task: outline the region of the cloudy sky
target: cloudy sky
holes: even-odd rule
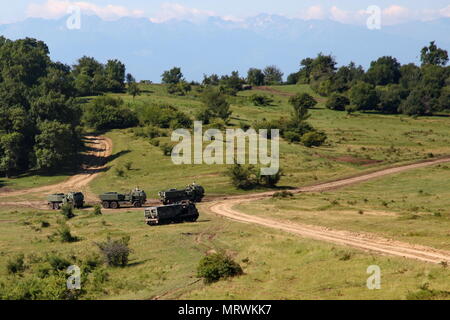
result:
[[[413,20],[431,20],[443,17],[450,17],[450,0],[431,0],[427,1],[415,0],[276,0],[187,0],[169,1],[147,0],[87,0],[83,1],[69,0],[18,0],[12,1],[2,0],[0,11],[0,23],[9,23],[19,21],[31,17],[36,17],[50,19],[57,19],[67,14],[69,7],[74,6],[79,6],[84,14],[94,14],[106,20],[112,20],[122,17],[140,17],[147,18],[154,22],[162,22],[172,19],[180,19],[194,21],[199,21],[211,16],[216,16],[230,20],[239,20],[262,13],[275,14],[306,19],[330,19],[345,23],[357,24],[364,23],[367,16],[366,9],[370,6],[375,5],[380,7],[383,14],[384,22],[388,24],[395,24]]]

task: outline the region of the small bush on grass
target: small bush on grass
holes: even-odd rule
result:
[[[100,250],[101,254],[102,254],[106,264],[110,266],[117,267],[125,267],[128,263],[128,258],[131,250],[128,246],[130,238],[129,237],[125,237],[119,240],[114,240],[108,237],[106,242],[96,243],[96,244]]]
[[[172,152],[173,146],[167,143],[165,143],[160,145],[160,149],[162,150],[164,156],[170,156]]]
[[[61,208],[61,214],[67,219],[71,219],[76,216],[75,215],[73,212],[73,207],[72,205],[67,203],[68,204],[64,204]]]
[[[211,283],[219,281],[219,280],[240,275],[244,273],[240,265],[224,253],[213,253],[215,254],[208,255],[202,258],[199,263],[197,270],[197,276],[204,279],[204,283]]]
[[[77,242],[78,240],[78,238],[77,237],[72,235],[69,226],[65,225],[63,225],[57,230],[57,234],[56,234],[60,241],[64,243],[68,243]]]
[[[17,256],[8,261],[6,266],[8,274],[13,274],[22,273],[26,268],[24,261],[24,256],[25,255],[21,254]]]
[[[124,166],[127,171],[128,169],[128,171],[132,169],[133,162],[129,161],[128,161],[126,162],[125,162]]]
[[[301,142],[308,148],[321,146],[327,140],[327,136],[324,133],[320,132],[311,131],[303,135],[301,139]]]
[[[97,204],[94,207],[93,214],[94,216],[98,216],[102,215],[101,206]]]

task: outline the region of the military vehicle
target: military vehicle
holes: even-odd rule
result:
[[[194,184],[189,185],[183,190],[172,189],[165,191],[159,192],[159,196],[161,201],[164,205],[180,203],[182,201],[201,202],[204,196],[205,192],[204,188],[198,184],[192,183]]]
[[[58,210],[61,206],[69,203],[70,204],[75,208],[82,208],[84,205],[84,197],[83,193],[79,192],[71,192],[67,194],[61,193],[49,195],[47,199],[49,207],[54,210]]]
[[[103,208],[107,208],[116,209],[120,207],[120,205],[125,203],[133,205],[135,207],[142,207],[146,203],[147,199],[146,193],[142,190],[137,188],[126,194],[122,194],[115,192],[111,192],[105,193],[99,196],[102,203]]]
[[[181,203],[156,207],[152,207],[146,208],[144,214],[146,223],[151,226],[174,223],[189,222],[195,222],[199,218],[199,213],[194,203],[187,201]]]

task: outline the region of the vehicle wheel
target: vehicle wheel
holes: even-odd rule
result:
[[[138,208],[142,207],[142,206],[141,202],[137,202],[139,201],[135,202],[134,202],[133,206],[136,208]]]
[[[60,208],[59,204],[57,203],[53,203],[53,210],[59,210]]]
[[[109,202],[107,201],[103,201],[102,204],[103,208],[108,209],[109,207]]]
[[[116,201],[110,203],[110,208],[113,209],[117,209],[119,206],[118,202],[114,202]]]

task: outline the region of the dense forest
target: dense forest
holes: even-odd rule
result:
[[[73,66],[51,61],[48,47],[44,42],[29,38],[13,41],[0,36],[0,174],[7,176],[31,169],[50,170],[74,163],[82,146],[81,139],[84,126],[99,130],[134,127],[136,134],[151,137],[160,134],[160,129],[190,126],[193,119],[170,105],[162,105],[131,108],[125,105],[122,99],[102,95],[107,92],[118,93],[126,92],[133,97],[140,95],[140,87],[132,75],[126,73],[126,66],[118,60],[110,60],[103,64],[91,57],[82,57]],[[227,124],[231,115],[229,97],[255,86],[293,84],[309,84],[316,93],[327,98],[327,108],[338,111],[361,112],[401,113],[413,116],[430,115],[450,109],[450,67],[446,66],[449,60],[447,52],[432,42],[421,50],[421,67],[411,63],[402,66],[394,57],[386,56],[372,62],[367,71],[353,63],[337,68],[335,57],[320,53],[316,58],[301,59],[299,70],[287,76],[287,81],[283,82],[283,72],[273,65],[264,69],[250,68],[246,77],[241,77],[236,70],[229,75],[205,75],[202,83],[187,81],[179,68],[174,68],[163,73],[161,77],[169,95],[187,95],[196,88],[195,92],[204,105],[203,109],[196,113],[196,119],[221,127]],[[254,123],[254,128],[279,128],[283,137],[291,142],[300,143],[308,147],[319,146],[326,140],[325,134],[315,129],[305,121],[309,118],[308,110],[316,105],[318,101],[304,92],[291,98],[292,113],[284,116],[278,121]],[[267,105],[272,102],[269,96],[255,94],[250,99],[256,105]],[[86,104],[86,96],[99,96]]]

